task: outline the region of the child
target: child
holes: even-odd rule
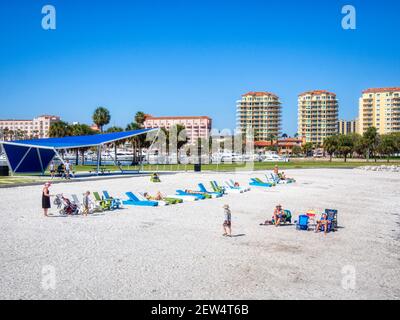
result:
[[[89,210],[90,204],[90,200],[89,195],[90,197],[90,191],[88,191],[84,194],[83,201],[83,212],[84,216],[88,216],[86,215],[88,214],[90,209]]]
[[[224,221],[223,226],[224,232],[223,236],[227,236],[231,237],[231,212],[228,204],[223,206],[224,210]]]

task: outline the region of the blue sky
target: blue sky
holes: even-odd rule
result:
[[[336,92],[340,101],[340,118],[352,119],[356,116],[360,92],[368,87],[400,86],[400,20],[398,16],[400,2],[396,0],[350,0],[258,1],[254,0],[232,1],[187,0],[183,1],[138,1],[14,0],[0,2],[0,118],[30,118],[43,113],[60,114],[65,121],[91,122],[91,114],[96,106],[107,106],[112,114],[112,124],[124,126],[131,121],[135,112],[141,110],[154,115],[210,115],[216,128],[235,128],[235,103],[244,92],[258,90],[274,92],[280,96],[283,106],[283,131],[291,135],[297,130],[297,94],[310,89],[326,89]],[[57,30],[45,32],[41,27],[41,7],[46,4],[53,4],[57,10]],[[353,4],[357,11],[357,30],[343,30],[341,26],[341,7],[346,4]]]

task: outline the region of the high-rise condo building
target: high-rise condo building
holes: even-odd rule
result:
[[[393,87],[391,88],[378,88],[368,89],[362,92],[362,96],[359,100],[359,133],[362,134],[370,127],[376,127],[379,133],[383,134],[396,132],[400,132],[400,87]]]
[[[298,96],[298,135],[301,137],[305,137],[305,141],[317,145],[321,145],[326,137],[327,137],[337,134],[338,114],[338,101],[335,93],[330,92],[323,90],[306,91]]]
[[[266,92],[250,92],[243,95],[241,100],[237,101],[237,129],[245,135],[247,129],[253,128],[254,138],[255,141],[264,141],[269,140],[272,138],[277,138],[281,132],[281,104],[278,96],[272,93]]]
[[[358,132],[358,119],[354,119],[356,120],[349,120],[351,121],[345,120],[339,120],[338,123],[338,133],[340,134],[344,134],[344,135]]]

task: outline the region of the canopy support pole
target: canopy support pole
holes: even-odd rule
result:
[[[11,175],[12,176],[14,176],[14,172],[10,162],[8,156],[7,152],[4,150],[4,146],[2,145],[6,159],[6,161],[8,165]]]
[[[97,177],[99,174],[100,169],[100,165],[101,153],[102,145],[100,145],[98,146],[97,159]]]
[[[45,172],[45,170],[43,166],[43,164],[40,153],[39,148],[36,148],[37,153],[39,160],[42,171],[42,176],[44,176]]]
[[[124,172],[122,168],[117,162],[116,160],[117,160],[108,149],[107,151],[108,155],[112,158],[115,165],[120,169],[121,173],[125,173]]]
[[[57,156],[60,160],[63,165],[65,166],[65,162],[61,155],[60,154],[57,149],[54,149],[54,151]]]

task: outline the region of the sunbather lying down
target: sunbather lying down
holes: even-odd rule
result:
[[[147,192],[143,193],[143,195],[147,200],[151,200],[160,201],[164,199],[164,198],[160,191],[158,191],[155,196],[152,196],[148,193]]]

